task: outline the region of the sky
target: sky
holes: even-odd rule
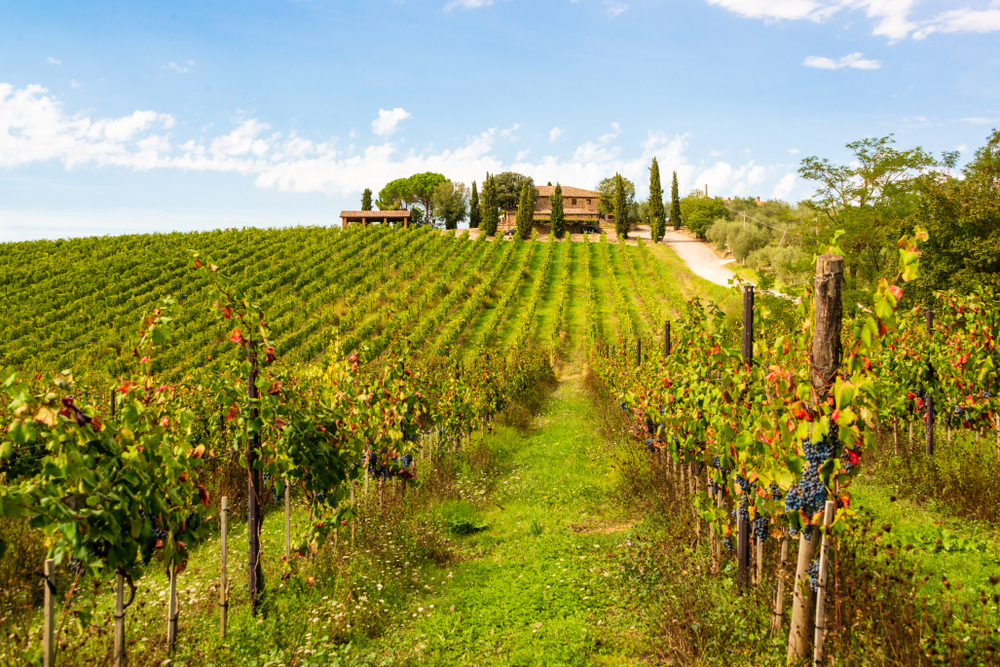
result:
[[[847,142],[894,133],[899,148],[922,147],[934,153],[959,149],[965,162],[1000,123],[1000,0],[450,0],[118,2],[0,2],[0,241],[252,226],[337,224],[340,210],[360,208],[361,191],[417,172],[434,171],[467,184],[506,170],[586,189],[618,171],[635,182],[640,200],[648,194],[648,166],[655,155],[666,178],[676,170],[682,192],[707,186],[711,196],[757,196],[794,202],[811,196],[813,188],[795,174],[802,158],[813,155],[847,163]]]

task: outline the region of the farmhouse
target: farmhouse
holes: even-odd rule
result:
[[[342,211],[340,215],[342,222],[342,227],[346,228],[351,223],[362,223],[366,224],[375,223],[401,222],[404,227],[408,227],[410,219],[410,210],[388,210],[384,211],[362,210],[355,210],[353,211]]]
[[[569,222],[584,220],[594,220],[604,218],[599,214],[598,207],[601,193],[574,187],[562,186],[564,218]],[[551,198],[556,186],[547,186],[536,186],[539,193],[535,203],[534,214],[534,219],[549,219],[551,215]],[[512,223],[516,216],[516,210],[504,212],[505,222]]]

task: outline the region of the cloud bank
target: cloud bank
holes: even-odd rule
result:
[[[648,131],[644,140],[626,149],[612,141],[622,132],[620,126],[613,124],[614,132],[580,144],[569,157],[546,155],[529,161],[530,149],[521,150],[509,164],[496,154],[497,143],[506,146],[518,124],[506,129],[490,128],[467,138],[465,145],[440,151],[403,149],[388,139],[359,149],[339,147],[335,138],[322,142],[273,130],[270,124],[255,118],[241,119],[228,133],[176,142],[170,135],[176,121],[171,115],[145,110],[118,118],[92,119],[86,116],[68,116],[59,102],[41,86],[31,85],[21,89],[0,82],[0,167],[15,168],[31,163],[58,160],[68,169],[84,166],[118,166],[137,170],[174,169],[239,173],[253,178],[257,187],[293,192],[315,192],[351,196],[399,177],[425,171],[436,171],[463,182],[480,181],[487,172],[517,171],[532,176],[536,182],[558,182],[588,189],[616,171],[634,181],[641,197],[648,191],[648,166],[655,155],[667,182],[675,170],[684,191],[708,185],[712,195],[765,195],[769,190],[787,196],[796,182],[789,165],[730,164],[719,160],[707,166],[693,166],[687,157],[688,135]],[[409,113],[397,108],[392,111],[381,110],[372,125],[377,134],[389,135]]]

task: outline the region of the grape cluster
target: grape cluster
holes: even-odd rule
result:
[[[753,536],[757,542],[762,542],[766,540],[768,535],[769,519],[766,515],[759,514],[753,521],[751,527]]]
[[[768,492],[772,495],[772,500],[776,501],[782,499],[782,494],[780,488],[777,484],[772,482],[768,488]]]
[[[827,498],[827,490],[825,485],[819,477],[819,470],[826,461],[834,456],[836,451],[841,449],[838,426],[833,424],[827,437],[817,445],[809,441],[804,442],[803,448],[808,463],[799,483],[791,486],[785,499],[785,509],[787,513],[802,511],[811,516],[822,508]],[[811,532],[811,526],[806,532],[807,538]]]
[[[723,479],[730,474],[730,470],[722,467],[720,458],[716,455],[713,455],[712,463],[710,467],[720,471],[722,473]],[[722,489],[724,490],[724,486],[718,484],[709,477],[708,484],[714,493]]]
[[[729,553],[733,553],[735,551],[734,544],[733,540],[731,535],[728,535],[724,538],[723,543]]]
[[[149,529],[149,536],[144,544],[141,548],[141,565],[148,565],[155,551],[161,547],[168,537],[168,533],[160,525],[159,516],[151,516],[147,522]],[[140,516],[144,516],[143,510],[139,511]],[[147,532],[144,527],[143,533]]]
[[[647,432],[651,435],[655,433],[658,427],[648,415],[645,420],[645,425]]]
[[[813,560],[811,564],[808,566],[807,571],[809,578],[810,587],[813,593],[818,592],[819,576],[819,560]]]
[[[653,443],[655,441],[651,438],[647,438],[645,443],[647,451],[654,454],[657,450]]]

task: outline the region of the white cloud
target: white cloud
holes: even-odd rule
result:
[[[553,127],[549,134],[549,142],[553,142],[557,139],[563,134],[563,130],[557,126]]]
[[[194,60],[188,60],[179,65],[175,62],[171,62],[161,68],[162,71],[170,70],[181,74],[190,72],[195,65]]]
[[[981,117],[970,117],[966,118],[957,119],[961,122],[964,122],[975,125],[984,125],[989,124],[996,123],[1000,122],[1000,117],[993,118]]]
[[[712,157],[719,157],[723,155],[723,151],[713,149],[709,152],[709,156]]]
[[[721,7],[742,16],[769,21],[782,20],[805,20],[821,22],[843,11],[864,11],[866,16],[874,22],[871,34],[885,37],[893,43],[911,36],[915,39],[922,39],[935,32],[948,33],[976,32],[983,33],[1000,30],[1000,9],[977,10],[967,7],[945,11],[932,18],[917,20],[911,17],[917,0],[706,0],[709,4]],[[990,3],[990,7],[1000,7],[996,1]]]
[[[19,90],[8,84],[0,84],[0,167],[16,167],[30,163],[58,160],[68,168],[83,164],[130,167],[138,170],[161,169],[231,172],[252,176],[256,187],[294,192],[316,192],[354,196],[365,188],[423,171],[441,172],[458,181],[480,180],[486,172],[498,173],[516,166],[516,171],[532,176],[536,182],[558,182],[591,189],[603,178],[618,172],[635,182],[642,198],[648,182],[648,167],[653,156],[657,157],[663,174],[675,171],[684,190],[708,183],[711,192],[738,194],[763,192],[788,171],[786,166],[716,163],[705,169],[692,165],[686,155],[688,135],[650,131],[638,145],[622,146],[596,139],[579,144],[568,157],[541,156],[530,161],[528,149],[518,153],[513,164],[496,157],[495,146],[509,130],[492,128],[468,138],[463,146],[451,149],[407,149],[387,140],[358,149],[338,147],[336,140],[318,141],[295,134],[275,132],[268,123],[256,118],[241,118],[230,131],[209,138],[172,141],[169,132],[176,124],[172,116],[147,110],[119,118],[95,119],[65,114],[62,103],[37,84]]]
[[[799,153],[800,152],[799,149],[795,148],[791,149],[788,149],[787,152],[791,155],[795,155]]]
[[[608,5],[607,14],[612,17],[615,17],[623,13],[630,8],[628,5],[623,3],[612,0],[605,0],[605,5]]]
[[[511,138],[514,132],[520,128],[519,124],[515,123],[509,128],[500,131],[500,136],[506,138]],[[513,138],[516,139],[516,137]]]
[[[406,118],[410,117],[410,113],[398,107],[391,110],[379,109],[379,117],[372,122],[373,131],[376,135],[383,136],[389,136],[395,132],[399,123]]]
[[[74,79],[72,80],[71,81],[71,85],[74,90],[81,90],[83,86],[78,82]]]
[[[773,189],[771,199],[786,200],[794,188],[796,183],[797,176],[793,173],[789,173],[782,177]]]
[[[455,8],[459,8],[465,10],[480,8],[491,5],[493,4],[492,0],[454,0],[443,7],[443,11],[448,12]]]
[[[620,135],[621,131],[620,125],[616,122],[612,122],[611,124],[614,132],[603,135],[598,140],[603,143],[606,143],[616,138]]]
[[[515,162],[520,162],[530,154],[530,149],[525,149],[517,153],[515,158]]]
[[[855,69],[870,70],[878,69],[882,66],[880,60],[868,60],[862,58],[863,53],[857,52],[843,57],[838,60],[834,60],[826,57],[810,56],[803,61],[803,65],[809,67],[834,70],[846,67]]]
[[[49,56],[46,61],[48,63],[54,65],[60,65],[62,64],[60,60],[56,59],[55,57]]]
[[[968,145],[964,143],[962,143],[956,147],[956,150],[962,153],[966,152],[968,149]]]

